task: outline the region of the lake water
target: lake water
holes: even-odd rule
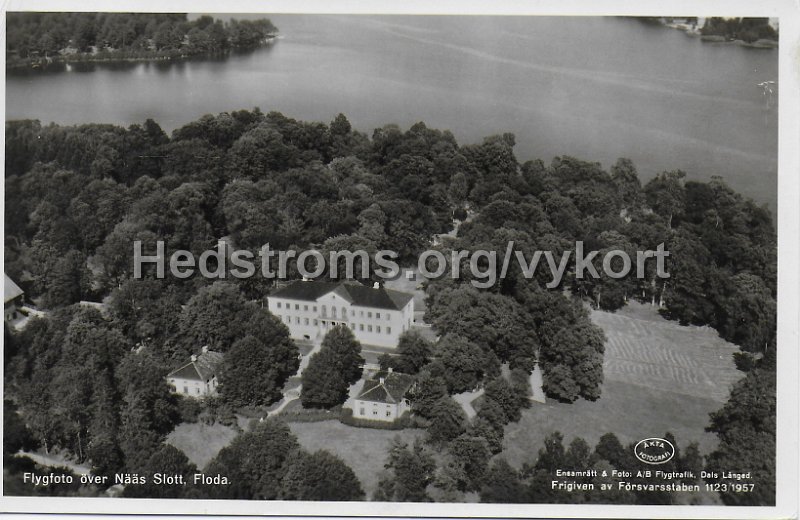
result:
[[[567,154],[602,163],[606,168],[621,156],[633,158],[643,180],[667,169],[683,169],[693,178],[704,180],[718,174],[737,190],[775,209],[777,196],[777,91],[770,108],[758,82],[778,79],[778,50],[759,50],[724,44],[705,44],[676,30],[620,18],[592,18],[270,15],[282,38],[267,48],[221,60],[72,66],[70,72],[16,72],[7,78],[6,110],[8,119],[31,118],[60,123],[107,122],[127,125],[153,117],[167,132],[204,114],[259,106],[264,111],[277,110],[293,118],[330,122],[340,111],[360,130],[370,134],[374,128],[393,122],[405,128],[420,120],[435,128],[451,129],[461,143],[479,142],[484,136],[505,132],[517,134],[516,155],[521,161]]]

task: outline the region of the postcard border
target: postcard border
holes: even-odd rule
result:
[[[436,4],[415,0],[400,3],[383,0],[368,2],[356,1],[286,0],[262,2],[240,0],[222,9],[213,1],[97,1],[15,0],[4,4],[1,23],[5,26],[5,11],[39,10],[48,11],[112,11],[242,13],[246,12],[287,13],[530,15],[630,15],[637,16],[721,14],[740,16],[778,16],[781,29],[779,53],[780,91],[778,178],[778,340],[781,345],[798,345],[800,275],[797,268],[800,255],[800,181],[800,83],[798,79],[800,64],[800,19],[798,9],[790,0],[773,0],[757,6],[744,0],[727,1],[724,7],[713,1],[673,1],[650,7],[624,0],[597,2],[586,0],[555,3],[538,0],[524,3],[511,1],[487,2],[447,0]],[[464,504],[442,503],[422,504],[367,502],[307,502],[216,500],[34,497],[0,497],[0,511],[26,513],[159,514],[192,514],[328,517],[370,516],[375,517],[469,517],[480,518],[541,516],[554,518],[573,517],[602,518],[739,518],[798,517],[798,503],[792,492],[798,490],[798,354],[796,349],[784,348],[778,351],[778,435],[776,469],[777,494],[775,507],[703,506],[643,506],[516,504]],[[5,30],[1,41],[5,45]]]

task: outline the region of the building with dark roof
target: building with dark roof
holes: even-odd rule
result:
[[[353,417],[362,419],[386,422],[391,422],[402,416],[410,407],[406,394],[415,382],[413,376],[396,372],[389,368],[388,372],[378,372],[371,378],[366,380],[360,393],[353,401]]]
[[[338,282],[308,281],[304,280],[291,283],[273,292],[268,298],[268,307],[271,313],[280,318],[288,327],[293,338],[298,339],[320,340],[333,326],[344,325],[350,328],[359,341],[365,344],[396,348],[400,334],[412,327],[414,315],[413,295],[385,288],[376,283],[372,288],[353,281]]]
[[[218,371],[223,359],[223,354],[210,350],[204,345],[200,354],[191,356],[190,362],[178,368],[167,375],[167,380],[172,387],[175,393],[192,397],[200,398],[215,394],[218,383]]]
[[[19,317],[18,310],[22,305],[24,297],[24,292],[9,276],[4,273],[5,278],[4,283],[4,321],[13,321]]]

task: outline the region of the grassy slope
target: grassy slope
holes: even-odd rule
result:
[[[377,487],[391,441],[396,435],[409,444],[424,433],[420,430],[404,430],[394,431],[351,427],[336,421],[325,421],[309,423],[290,423],[290,427],[304,448],[311,452],[324,449],[340,457],[351,467],[361,482],[369,499]]]
[[[523,462],[534,460],[545,436],[556,429],[564,434],[566,444],[578,435],[593,445],[605,432],[614,432],[624,444],[668,432],[672,432],[681,448],[695,441],[700,443],[701,451],[707,453],[716,446],[716,435],[704,431],[709,419],[708,414],[720,408],[727,398],[730,387],[742,374],[734,368],[732,357],[737,348],[719,338],[714,330],[703,327],[683,327],[663,319],[649,306],[634,303],[617,313],[593,312],[592,320],[603,328],[608,338],[604,364],[605,380],[602,397],[597,402],[579,401],[573,404],[564,404],[549,400],[547,404],[534,403],[518,424],[507,425],[504,446],[504,455],[510,463],[520,466]]]
[[[219,424],[210,426],[199,423],[183,423],[179,425],[169,435],[166,442],[181,450],[200,470],[224,447],[230,443],[237,434],[232,428]]]

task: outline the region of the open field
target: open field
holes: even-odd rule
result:
[[[743,375],[735,369],[732,357],[737,347],[720,339],[714,330],[706,327],[683,327],[660,317],[653,308],[633,302],[617,313],[592,312],[592,321],[603,328],[608,338],[604,364],[605,380],[602,397],[596,403],[582,400],[572,404],[563,404],[550,400],[545,404],[533,403],[532,408],[524,412],[520,422],[506,426],[504,454],[509,462],[518,465],[535,459],[546,435],[558,429],[564,436],[566,444],[579,435],[593,446],[602,434],[613,431],[624,444],[671,431],[682,449],[691,442],[698,442],[704,454],[716,447],[716,435],[703,431],[709,420],[708,414],[720,408],[727,398],[730,386]]]
[[[394,431],[353,427],[345,425],[336,420],[310,423],[289,423],[290,428],[305,449],[311,452],[324,449],[340,457],[351,467],[360,481],[368,497],[372,496],[377,486],[392,439],[398,436],[405,442],[411,443],[425,433],[421,430],[411,429]]]
[[[228,445],[237,434],[232,428],[219,424],[209,426],[199,422],[197,423],[183,423],[179,425],[168,436],[166,442],[179,449],[201,470],[205,467],[210,460],[224,447]]]
[[[608,337],[604,368],[605,380],[625,382],[645,386],[652,389],[667,390],[693,397],[712,399],[723,404],[727,399],[731,385],[744,375],[735,369],[732,356],[739,348],[720,338],[714,330],[708,327],[684,326],[662,319],[652,307],[633,302],[617,313],[593,312],[592,321],[604,329]]]

